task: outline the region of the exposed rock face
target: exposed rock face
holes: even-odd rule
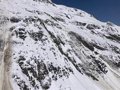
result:
[[[47,3],[53,2],[50,0],[32,0],[35,1]]]
[[[111,23],[106,23],[99,21],[89,14],[81,10],[76,9],[63,6],[57,5],[53,3],[49,0],[36,0],[41,2],[35,2],[35,0],[12,0],[12,2],[9,0],[5,0],[0,3],[0,27],[1,31],[7,31],[10,36],[10,41],[8,37],[7,40],[10,44],[10,49],[4,49],[2,42],[0,42],[0,50],[3,52],[12,51],[6,55],[10,57],[1,56],[0,63],[3,62],[0,65],[0,81],[6,82],[6,88],[1,88],[5,86],[0,82],[0,90],[120,90],[120,84],[119,86],[120,80],[120,27],[115,25]],[[6,65],[8,68],[3,69]],[[5,55],[2,52],[0,55]],[[45,4],[49,1],[50,3]],[[0,36],[0,41],[2,38]],[[5,76],[5,78],[2,77]]]

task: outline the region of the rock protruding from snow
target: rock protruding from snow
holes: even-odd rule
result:
[[[32,0],[35,1],[48,3],[51,3],[53,1],[49,0]]]
[[[12,2],[9,0],[5,0],[0,3],[0,29],[3,30],[3,27],[10,32],[11,39],[10,44],[11,44],[11,48],[10,56],[12,64],[11,66],[5,65],[11,69],[9,74],[10,80],[13,90],[120,90],[120,42],[120,27],[117,26],[111,23],[105,23],[100,21],[96,19],[91,15],[81,10],[76,9],[72,8],[69,8],[65,6],[53,4],[50,0],[12,0]],[[0,66],[1,76],[2,74],[2,70]],[[5,61],[9,61],[7,58]],[[4,15],[3,11],[6,13]],[[1,42],[0,46],[2,46]],[[1,36],[0,39],[1,41]],[[9,90],[11,89],[6,89]]]

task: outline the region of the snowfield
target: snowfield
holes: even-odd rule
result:
[[[0,0],[0,33],[6,31],[10,35],[9,39],[10,47],[11,52],[8,59],[5,59],[6,55],[2,54],[4,58],[0,57],[0,90],[120,90],[120,31],[120,27],[110,22],[101,22],[91,15],[81,10],[64,6],[62,5],[57,5],[53,3],[49,0]],[[10,60],[9,65],[6,60]],[[3,82],[6,85],[2,85]],[[7,45],[5,43],[4,47]]]

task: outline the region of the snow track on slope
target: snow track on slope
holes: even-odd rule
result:
[[[9,70],[10,66],[9,68],[10,64],[10,55],[11,57],[10,53],[11,49],[10,51],[10,46],[9,42],[10,38],[8,32],[5,31],[5,33],[3,29],[3,31],[0,31],[0,90],[12,90],[12,89],[9,78],[9,72],[10,68]]]

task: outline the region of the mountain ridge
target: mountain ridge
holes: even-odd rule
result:
[[[1,23],[0,27],[1,31],[8,31],[11,37],[10,43],[11,45],[11,61],[9,77],[11,84],[13,90],[120,90],[119,84],[120,80],[119,81],[120,70],[119,72],[120,64],[120,27],[114,24],[102,22],[98,20],[91,15],[81,10],[76,9],[67,7],[62,5],[57,5],[53,3],[49,0],[37,0],[43,2],[37,2],[33,0],[28,1],[26,0],[14,0],[11,2],[10,0],[0,1],[0,23]],[[49,2],[51,3],[46,3],[46,1]]]

